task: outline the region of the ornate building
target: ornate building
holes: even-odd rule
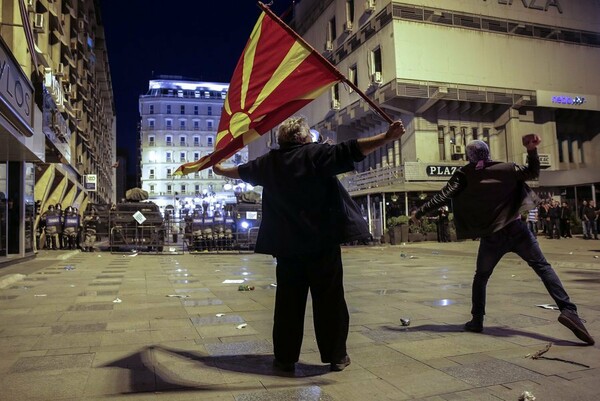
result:
[[[185,176],[177,177],[172,174],[182,164],[197,160],[213,151],[222,108],[228,89],[228,84],[190,80],[179,76],[162,76],[150,81],[148,93],[139,97],[139,106],[141,117],[141,130],[140,134],[141,148],[141,172],[142,188],[149,192],[149,199],[158,204],[163,212],[170,210],[180,217],[199,209],[209,212],[224,207],[226,203],[236,203],[235,192],[247,188],[243,182],[231,182],[214,174],[210,168]],[[228,162],[237,164],[247,161],[247,150],[245,147]]]

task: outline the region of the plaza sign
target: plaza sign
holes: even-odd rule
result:
[[[456,170],[457,170],[458,166],[448,166],[432,165],[428,165],[426,168],[426,172],[428,176],[432,176],[441,177],[439,176],[449,177],[453,175]]]

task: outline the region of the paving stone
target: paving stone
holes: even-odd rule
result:
[[[92,354],[77,354],[75,355],[49,356],[20,358],[11,368],[9,373],[21,373],[31,371],[54,370],[85,368],[91,367],[91,365],[94,355]]]
[[[238,342],[234,343],[214,343],[204,344],[205,347],[208,353],[213,356],[224,355],[258,354],[272,353],[273,351],[272,344],[265,340],[261,341]]]
[[[215,316],[193,317],[190,319],[193,324],[198,326],[203,325],[214,325],[225,324],[244,323],[245,321],[241,316],[237,315],[225,315],[219,317]]]
[[[74,305],[68,308],[68,311],[97,311],[110,310],[114,309],[112,304],[77,304],[79,305]]]
[[[318,386],[307,386],[288,390],[268,391],[235,395],[235,401],[268,401],[291,400],[316,401],[335,401],[335,399],[328,395],[324,389]]]

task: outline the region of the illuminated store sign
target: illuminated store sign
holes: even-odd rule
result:
[[[9,52],[5,48],[4,41],[0,45],[0,111],[16,126],[21,128],[21,133],[27,136],[33,136],[32,123],[33,89],[20,67]]]
[[[562,108],[566,109],[583,110],[591,110],[600,111],[600,96],[592,93],[571,92],[571,93],[564,91],[556,91],[536,90],[536,102],[538,107],[548,107],[554,109]]]
[[[581,105],[586,101],[585,97],[575,96],[576,97],[566,96],[552,96],[551,101],[555,104]]]

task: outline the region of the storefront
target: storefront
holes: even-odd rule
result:
[[[3,40],[0,40],[0,200],[0,265],[5,262],[33,255],[35,234],[34,230],[35,210],[34,192],[35,162],[39,161],[43,151],[44,142],[35,136],[33,127],[36,114],[33,101],[33,86],[22,70]]]

